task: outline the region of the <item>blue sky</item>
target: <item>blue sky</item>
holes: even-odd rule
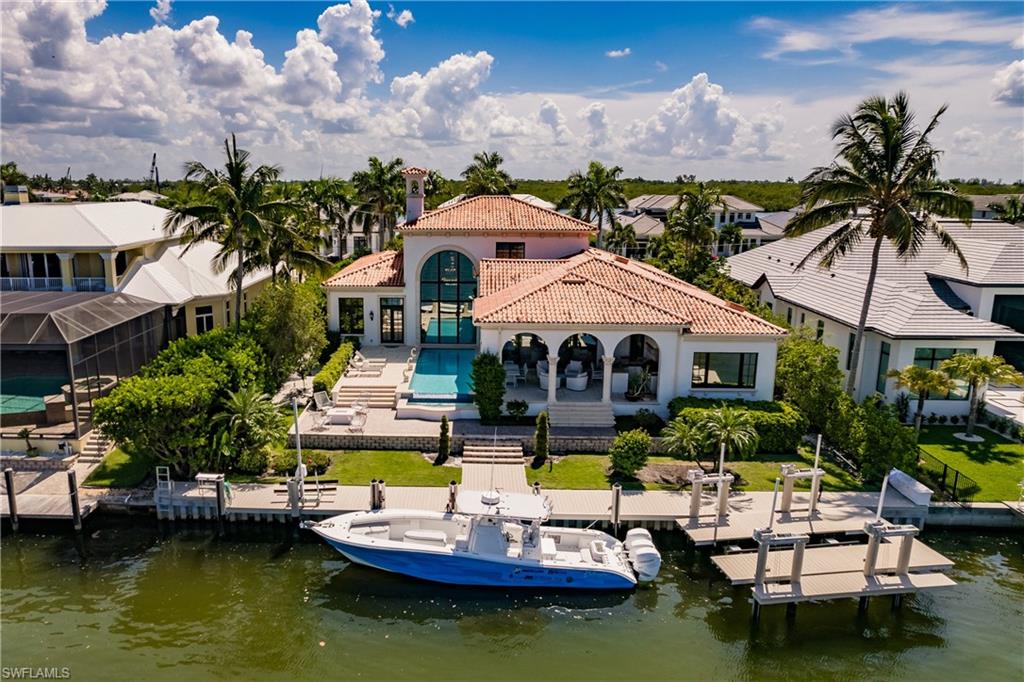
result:
[[[369,3],[250,2],[113,2],[100,2],[82,11],[50,6],[6,17],[3,115],[4,155],[52,169],[74,160],[112,173],[140,143],[178,162],[233,129],[297,176],[326,165],[345,175],[370,153],[400,156],[453,173],[475,149],[501,149],[517,174],[557,178],[591,157],[619,162],[631,173],[670,177],[684,170],[712,177],[780,177],[800,175],[828,158],[827,124],[863,96],[906,88],[925,114],[945,101],[952,106],[942,129],[948,174],[1020,177],[1024,108],[1024,14],[1021,3],[926,4],[826,3]],[[60,42],[79,59],[59,64],[39,58],[39,43]],[[79,83],[61,96],[41,86],[64,80]],[[285,65],[301,34],[307,51]],[[238,43],[238,30],[252,35]],[[411,17],[395,22],[404,9]]]

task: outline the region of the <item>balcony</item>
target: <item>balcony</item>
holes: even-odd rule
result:
[[[0,277],[0,290],[5,291],[61,291],[63,287],[63,283],[61,277]]]
[[[102,292],[106,290],[106,279],[103,277],[75,277],[72,279],[74,291],[85,292]]]

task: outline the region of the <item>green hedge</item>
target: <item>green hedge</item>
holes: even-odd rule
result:
[[[792,453],[796,451],[802,438],[807,432],[809,425],[807,418],[790,403],[782,401],[756,401],[709,399],[689,397],[678,397],[671,400],[669,404],[670,418],[680,416],[688,424],[697,425],[705,421],[709,412],[725,404],[745,409],[749,412],[759,437],[758,451],[768,453]]]
[[[330,392],[341,377],[354,353],[354,347],[352,343],[346,342],[340,344],[327,362],[315,376],[313,382],[313,390]]]

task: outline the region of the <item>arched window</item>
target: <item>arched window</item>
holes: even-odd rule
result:
[[[477,285],[471,260],[457,251],[443,251],[430,256],[423,265],[420,278],[421,343],[472,344],[476,342],[476,331],[472,321],[472,301],[476,294]]]

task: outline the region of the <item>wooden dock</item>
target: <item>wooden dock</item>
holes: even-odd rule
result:
[[[830,546],[808,547],[804,552],[801,582],[810,576],[862,571],[867,551],[867,544],[847,544]],[[757,556],[756,550],[712,557],[713,563],[723,572],[733,585],[754,585]],[[953,562],[915,538],[911,552],[910,571],[915,572],[952,570]],[[776,550],[770,552],[765,574],[766,582],[789,581],[794,550]],[[880,544],[876,567],[879,573],[892,573],[896,570],[899,548],[898,543],[885,542]]]
[[[805,576],[797,583],[765,583],[753,591],[755,601],[761,605],[794,603],[817,600],[831,600],[843,598],[864,598],[882,596],[892,596],[937,589],[953,587],[957,584],[943,573],[936,572],[915,574],[866,576],[859,572],[848,572]]]
[[[73,519],[69,494],[19,494],[17,498],[17,510],[19,519],[46,520],[68,520]],[[80,503],[80,512],[82,518],[86,517],[98,507],[97,501],[83,498]],[[6,495],[2,495],[0,506],[0,515],[4,518],[9,517],[9,511]]]

